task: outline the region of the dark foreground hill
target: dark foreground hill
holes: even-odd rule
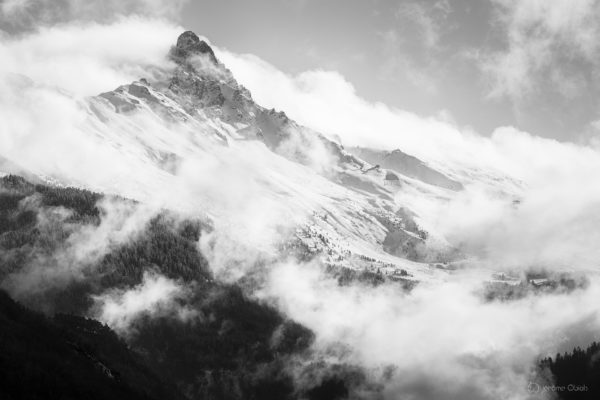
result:
[[[111,330],[97,321],[75,316],[60,315],[50,318],[30,310],[13,301],[4,291],[0,291],[0,375],[0,397],[4,399],[128,399],[185,399],[176,387],[166,382],[148,368],[140,358]]]
[[[17,176],[0,177],[0,286],[15,294],[24,305],[18,304],[3,290],[0,297],[0,397],[8,399],[239,399],[335,399],[348,397],[352,385],[360,384],[362,375],[356,368],[316,361],[309,357],[313,334],[310,330],[288,319],[274,308],[250,297],[240,285],[220,283],[212,277],[207,260],[198,249],[197,243],[203,231],[211,228],[205,221],[181,218],[163,209],[143,224],[138,235],[111,248],[102,257],[85,261],[85,265],[68,265],[68,270],[77,272],[77,277],[30,292],[16,286],[14,277],[40,269],[59,269],[74,261],[64,256],[77,232],[89,232],[101,226],[106,216],[99,202],[110,199],[111,204],[136,205],[132,201],[79,189],[35,185]],[[177,310],[157,315],[143,314],[136,319],[134,328],[119,336],[107,326],[88,317],[94,315],[94,297],[115,290],[126,291],[139,286],[148,272],[161,275],[190,289],[188,297],[178,300],[177,306],[199,317],[190,319],[177,318]],[[309,376],[300,386],[293,378],[295,372]]]
[[[600,398],[600,343],[595,342],[583,350],[579,347],[574,348],[572,352],[557,354],[554,358],[550,357],[544,359],[539,363],[543,372],[549,372],[550,381],[549,385],[555,389],[554,392],[559,399],[568,400],[591,400]]]

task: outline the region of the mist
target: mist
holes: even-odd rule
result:
[[[141,284],[127,290],[111,290],[107,292],[93,297],[95,304],[92,313],[97,319],[110,326],[117,332],[126,336],[134,334],[136,320],[143,316],[152,317],[169,315],[184,321],[188,321],[198,317],[198,312],[177,302],[179,300],[184,300],[189,297],[191,288],[186,287],[182,284],[155,273],[145,272]]]
[[[488,302],[481,296],[482,278],[481,273],[460,273],[443,282],[419,285],[408,294],[394,285],[373,288],[359,285],[342,287],[315,264],[301,265],[285,263],[272,268],[268,285],[259,295],[273,300],[284,310],[317,333],[317,348],[322,354],[367,366],[386,387],[386,398],[403,398],[407,396],[429,399],[440,398],[473,399],[528,398],[527,385],[534,377],[533,366],[540,356],[550,355],[595,339],[600,321],[595,302],[599,289],[597,276],[593,279],[589,287],[569,294],[560,293],[541,296],[530,296],[511,302]],[[342,343],[344,351],[335,351]]]
[[[222,49],[219,54],[242,83],[250,89],[259,102],[287,110],[291,117],[308,126],[340,140],[342,144],[385,150],[399,149],[415,155],[435,167],[444,166],[443,170],[455,172],[454,177],[466,183],[466,190],[446,201],[425,200],[417,193],[397,193],[397,200],[408,203],[416,211],[425,227],[440,232],[454,244],[463,245],[486,261],[499,267],[522,268],[539,265],[551,268],[595,269],[598,257],[596,221],[600,190],[593,177],[600,164],[600,153],[591,145],[560,142],[535,136],[512,127],[499,127],[489,136],[480,135],[465,127],[459,127],[443,116],[422,117],[403,110],[394,109],[380,103],[370,103],[360,97],[350,83],[334,71],[308,71],[292,77],[253,55],[238,55]]]
[[[41,302],[42,308],[51,311],[53,307],[43,301],[47,293],[66,287],[75,282],[81,282],[93,275],[98,264],[104,256],[117,248],[137,239],[157,210],[143,205],[111,199],[102,199],[97,204],[100,214],[99,224],[81,224],[72,220],[73,212],[62,207],[43,207],[38,196],[34,195],[26,198],[22,201],[20,212],[30,210],[36,213],[35,229],[46,237],[48,251],[29,254],[23,268],[7,276],[3,281],[1,286],[17,299],[31,299],[36,303]]]
[[[172,8],[166,1],[110,3],[108,15],[69,2],[69,17],[59,16],[50,2],[11,2],[2,3],[3,21],[15,18],[8,26],[20,34],[0,36],[0,154],[24,171],[63,185],[74,185],[134,199],[141,203],[100,202],[101,218],[98,226],[74,227],[64,249],[48,257],[35,259],[23,271],[6,279],[1,286],[20,299],[86,277],[80,266],[93,264],[116,247],[132,241],[162,208],[210,219],[214,228],[203,233],[197,244],[217,280],[233,284],[249,276],[258,278],[248,295],[273,306],[317,334],[311,353],[315,361],[331,358],[365,368],[383,388],[383,398],[454,399],[528,398],[527,386],[538,358],[598,339],[600,324],[596,300],[600,294],[598,271],[600,231],[600,187],[594,177],[600,166],[600,154],[592,145],[557,142],[509,127],[479,133],[455,123],[447,113],[427,117],[363,99],[348,80],[336,71],[314,70],[291,76],[256,56],[217,49],[217,56],[260,105],[283,111],[308,129],[282,143],[275,154],[261,142],[249,140],[221,140],[218,134],[229,128],[198,120],[166,122],[154,110],[142,108],[130,114],[116,112],[107,101],[91,97],[143,78],[155,82],[175,67],[167,55],[177,35],[184,30],[176,19],[180,1]],[[436,273],[409,291],[390,281],[375,287],[355,282],[343,286],[327,272],[322,258],[301,261],[280,250],[296,236],[298,227],[315,222],[315,215],[340,208],[344,217],[361,215],[369,200],[362,197],[346,201],[350,190],[328,179],[339,173],[338,160],[309,131],[316,130],[345,146],[360,146],[386,151],[400,148],[466,185],[462,191],[426,197],[419,190],[390,191],[391,205],[411,209],[420,225],[463,254],[466,267],[452,273]],[[135,331],[137,319],[171,315],[183,321],[202,322],[184,303],[195,288],[153,272],[147,272],[138,286],[109,290],[93,297],[94,307],[90,314],[125,337]],[[571,291],[533,294],[511,301],[487,301],[480,292],[493,271],[514,271],[522,275],[531,270],[588,273],[589,285]],[[361,225],[342,219],[321,223],[344,228],[340,240],[350,242],[363,235],[383,241],[381,223],[368,232]],[[69,220],[68,211],[56,209],[37,218],[40,228]],[[199,58],[196,67],[220,79],[223,72]],[[305,150],[305,163],[291,162],[299,147]],[[162,157],[173,161],[167,165],[155,162]],[[44,6],[38,12],[29,3]]]

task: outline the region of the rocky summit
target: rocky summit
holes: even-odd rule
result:
[[[195,55],[197,56],[204,55],[215,64],[219,63],[211,47],[206,42],[202,40],[192,31],[186,31],[179,36],[176,44],[171,51],[171,55],[173,59],[180,62],[186,60]]]

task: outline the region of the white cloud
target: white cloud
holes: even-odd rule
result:
[[[381,62],[376,75],[378,79],[400,83],[413,87],[431,94],[437,93],[437,83],[440,76],[441,65],[438,54],[443,47],[441,43],[444,36],[451,27],[447,23],[448,16],[452,10],[448,1],[441,0],[427,3],[414,1],[404,1],[397,5],[394,15],[395,19],[394,24],[387,29],[378,33],[381,45]]]
[[[432,76],[430,68],[434,59],[428,56],[426,61],[420,63],[416,61],[414,57],[408,57],[402,48],[404,42],[400,38],[402,34],[395,29],[390,29],[380,33],[384,56],[377,75],[378,79],[382,79],[392,81],[405,81],[418,88],[432,94],[437,92],[437,87]],[[434,47],[437,45],[437,38],[425,39],[432,42],[427,46]]]
[[[577,330],[585,340],[593,340],[600,325],[595,299],[600,293],[600,282],[596,281],[587,289],[571,293],[528,297],[511,302],[485,303],[479,295],[482,276],[455,275],[444,282],[422,283],[407,294],[396,285],[385,285],[374,288],[357,285],[341,286],[315,265],[280,264],[271,269],[269,285],[261,295],[274,300],[281,309],[316,332],[316,350],[333,358],[335,346],[343,345],[346,351],[339,355],[343,361],[355,362],[367,367],[372,376],[385,376],[386,366],[394,366],[392,379],[383,379],[387,399],[413,398],[424,399],[469,399],[528,398],[527,387],[532,367],[540,355],[553,355],[557,348],[568,348],[578,343],[568,341]]]
[[[600,216],[595,210],[600,201],[600,187],[593,178],[600,165],[600,152],[591,147],[566,143],[534,136],[510,127],[499,128],[488,138],[460,128],[445,120],[432,117],[424,118],[403,110],[394,109],[380,103],[369,103],[358,95],[353,86],[338,73],[318,70],[290,76],[252,55],[238,55],[222,50],[219,55],[241,83],[248,87],[259,104],[285,110],[290,116],[306,126],[334,137],[339,137],[345,145],[358,145],[384,149],[400,149],[431,163],[446,173],[456,173],[457,178],[473,183],[449,203],[430,201],[417,193],[413,198],[408,191],[399,191],[398,200],[411,205],[418,213],[427,227],[439,232],[485,257],[497,266],[519,266],[525,268],[537,263],[550,267],[592,268],[600,255],[595,244],[598,238],[595,222]],[[489,187],[504,190],[515,197],[497,196]],[[511,202],[517,195],[522,203],[516,208]],[[523,182],[523,187],[515,186],[513,179]]]
[[[386,149],[401,148],[405,151],[430,160],[444,160],[461,157],[469,150],[468,146],[461,146],[464,136],[454,127],[433,118],[423,118],[407,111],[391,108],[382,103],[370,103],[358,96],[353,85],[337,72],[319,70],[307,71],[291,77],[253,55],[238,55],[225,51],[220,51],[219,56],[242,84],[249,88],[256,101],[263,106],[283,110],[295,120],[311,128],[329,135],[341,137],[344,145],[363,145]],[[477,158],[476,154],[471,156]]]
[[[124,17],[115,22],[102,25],[96,22],[63,24],[47,27],[26,34],[0,37],[0,106],[0,151],[4,157],[32,172],[48,176],[70,177],[64,183],[110,190],[117,176],[126,177],[133,171],[140,171],[141,167],[137,159],[123,157],[110,142],[100,138],[97,126],[89,123],[92,112],[85,97],[108,91],[142,77],[148,77],[171,66],[167,59],[168,51],[183,28],[161,20],[132,17]],[[157,129],[155,121],[145,121],[145,129]],[[135,183],[128,186],[134,189]]]
[[[127,334],[131,333],[137,319],[143,316],[155,317],[160,316],[171,316],[186,321],[198,316],[197,312],[177,302],[190,297],[190,289],[183,286],[177,282],[155,273],[145,272],[142,283],[130,289],[125,290],[115,289],[93,297],[97,307],[96,317],[121,334]]]
[[[400,3],[396,9],[395,16],[398,21],[399,29],[403,34],[402,37],[405,37],[407,32],[411,27],[416,30],[415,34],[420,40],[423,45],[428,49],[434,48],[438,46],[441,34],[441,23],[451,11],[451,6],[447,0],[443,0],[425,4],[422,2],[409,1]]]
[[[61,23],[86,22],[99,22],[108,23],[124,16],[129,16],[133,15],[174,20],[180,15],[183,6],[188,0],[88,0],[84,1],[76,0],[5,0],[0,5],[0,29],[20,30],[34,30],[42,26],[49,26]]]
[[[184,29],[166,21],[136,17],[130,17],[108,24],[100,24],[93,22],[84,25],[72,24],[40,28],[35,32],[15,37],[0,37],[0,57],[3,61],[0,67],[0,78],[4,80],[7,73],[17,73],[31,78],[35,83],[57,87],[77,95],[95,95],[149,74],[152,67],[168,66],[167,53],[174,40]]]
[[[68,238],[50,254],[41,251],[30,255],[23,268],[5,278],[2,282],[2,287],[10,292],[12,296],[21,299],[34,298],[39,295],[43,298],[43,294],[65,286],[71,282],[84,280],[94,273],[90,268],[97,266],[99,261],[107,254],[132,240],[135,240],[156,213],[156,209],[148,206],[130,202],[107,199],[100,200],[97,205],[101,218],[99,224],[70,224],[68,220],[72,212],[61,207],[46,209],[40,208],[39,198],[29,200],[23,206],[33,210],[37,213],[36,228],[52,242],[59,243],[64,239],[56,235],[68,234]],[[41,304],[42,308],[51,307],[51,304]]]
[[[596,0],[584,0],[580,1],[558,0],[554,1],[532,0],[521,1],[511,0],[495,0],[494,4],[499,24],[505,44],[505,49],[485,55],[482,61],[483,70],[492,78],[491,96],[505,96],[517,100],[539,90],[541,85],[547,87],[549,79],[561,93],[568,95],[572,92],[572,85],[579,87],[586,87],[577,81],[582,79],[569,68],[575,61],[582,69],[587,62],[596,66],[600,47],[597,40],[600,29],[600,2]]]

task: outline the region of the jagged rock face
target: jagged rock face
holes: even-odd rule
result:
[[[294,123],[284,113],[266,109],[254,103],[249,91],[237,82],[232,73],[223,64],[219,62],[210,46],[190,30],[180,35],[175,46],[171,49],[171,57],[178,65],[169,83],[168,88],[172,98],[179,103],[184,103],[186,110],[193,115],[197,109],[229,123],[239,123],[247,126],[242,136],[253,138],[258,138],[271,148],[276,149],[281,142],[289,138],[290,130],[300,130],[299,126]],[[208,57],[211,63],[207,65],[205,61],[194,59],[194,55]]]
[[[197,55],[206,55],[213,63],[218,64],[218,61],[211,47],[204,41],[200,40],[198,36],[193,31],[186,31],[179,36],[176,45],[171,52],[171,56],[177,61],[187,60],[190,56]]]
[[[183,105],[190,114],[195,114],[197,110],[202,110],[216,117],[232,122],[251,123],[250,116],[258,113],[258,108],[251,98],[250,92],[236,81],[231,72],[217,59],[213,50],[205,41],[200,40],[196,34],[190,31],[186,31],[180,35],[175,46],[171,49],[170,58],[178,64],[167,86],[167,94],[177,102]]]
[[[249,91],[237,82],[231,71],[217,59],[211,47],[191,31],[186,31],[179,36],[169,55],[177,65],[174,70],[169,72],[170,77],[165,80],[149,82],[143,79],[99,96],[109,101],[118,113],[128,113],[147,106],[155,112],[175,120],[203,120],[220,121],[235,127],[237,138],[258,139],[274,151],[303,164],[309,163],[315,145],[322,147],[335,158],[341,161],[353,163],[356,161],[338,145],[318,133],[297,124],[283,112],[265,108],[255,103]]]
[[[172,79],[169,88],[172,92],[178,96],[182,96],[183,95],[189,97],[192,102],[190,105],[191,108],[203,108],[217,106],[223,106],[225,100],[219,83],[213,80],[203,79],[198,79],[197,77],[178,73]]]

